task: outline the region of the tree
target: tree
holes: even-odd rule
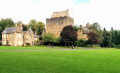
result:
[[[41,35],[45,27],[44,23],[39,21],[37,25],[37,31],[38,33],[36,34]]]
[[[37,21],[33,19],[31,20],[30,21],[28,27],[29,28],[31,28],[35,34],[35,30],[37,30]]]
[[[106,31],[105,27],[103,33],[103,38],[101,46],[104,47],[110,47],[111,42],[112,44],[111,40],[111,36],[110,32]]]
[[[68,45],[75,43],[76,40],[77,42],[77,35],[76,31],[75,31],[73,26],[71,25],[67,25],[69,26],[65,26],[60,34],[61,40],[60,39],[61,43],[69,44]]]
[[[54,35],[50,33],[47,33],[43,35],[43,39],[42,37],[44,43],[49,43],[49,44],[54,42],[55,38],[54,40]]]
[[[90,44],[92,46],[94,44],[98,44],[98,34],[94,32],[90,31],[92,32],[88,33],[88,41],[87,39],[86,44]]]
[[[14,26],[14,21],[12,19],[8,18],[4,19],[1,19],[0,22],[0,41],[2,38],[2,32],[6,29],[4,28],[8,27]]]
[[[92,30],[97,33],[99,37],[98,38],[98,42],[101,43],[102,43],[103,38],[102,34],[103,36],[103,32],[101,28],[101,27],[98,22],[94,22],[96,23],[93,23],[93,27]]]
[[[31,28],[35,34],[36,33],[37,35],[41,35],[45,27],[44,23],[40,21],[38,23],[37,21],[33,19],[34,20],[30,20],[29,24],[29,28]]]

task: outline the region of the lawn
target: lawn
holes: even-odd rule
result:
[[[120,50],[118,49],[98,49],[96,50],[61,50],[39,51],[0,51],[0,73],[119,73],[120,71]]]
[[[0,46],[0,50],[55,50],[55,48],[53,48],[46,46],[41,46],[37,47],[36,45],[36,47],[28,46],[17,47],[7,46]],[[56,48],[56,50],[57,50],[57,49]]]

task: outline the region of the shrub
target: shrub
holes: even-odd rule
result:
[[[2,45],[2,42],[0,42],[0,45]]]
[[[81,39],[77,41],[77,46],[82,47],[86,46],[85,45],[85,40],[83,39]]]
[[[111,43],[110,42],[109,47],[114,48],[117,46],[113,43]]]
[[[120,43],[119,45],[116,45],[115,49],[116,48],[120,49]]]

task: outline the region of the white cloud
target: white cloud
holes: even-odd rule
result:
[[[38,21],[44,21],[42,22],[46,23],[46,18],[50,18],[52,14],[52,12],[58,11],[62,11],[68,9],[70,10],[70,16],[74,18],[75,22],[75,24],[79,25],[81,24],[85,25],[88,22],[92,23],[96,22],[100,23],[101,26],[106,28],[109,29],[112,27],[116,28],[114,29],[119,29],[120,10],[120,4],[119,0],[90,0],[90,2],[88,3],[84,3],[77,5],[74,3],[78,1],[76,0],[1,0],[0,3],[0,18],[11,18],[16,22],[20,20],[24,22],[23,23],[27,24],[31,19],[36,19]]]

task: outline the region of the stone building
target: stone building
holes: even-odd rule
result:
[[[80,25],[80,27],[77,33],[78,36],[77,37],[78,41],[80,39],[88,40],[88,38],[87,34],[91,32],[89,31],[92,31],[92,26],[94,25],[87,23],[89,24],[85,24],[87,25],[85,26]]]
[[[31,29],[30,29],[27,31],[23,31],[23,28],[21,23],[20,26],[17,26],[17,24],[13,27],[7,27],[2,33],[2,45],[16,46],[21,46],[29,44],[30,45],[34,45],[34,44],[38,39],[39,37],[33,33]]]
[[[54,35],[54,37],[57,37],[55,38],[59,37],[62,30],[65,26],[70,25],[74,25],[74,19],[69,16],[69,10],[65,10],[67,11],[55,12],[54,11],[51,18],[47,18],[46,21],[46,33],[50,33]]]

